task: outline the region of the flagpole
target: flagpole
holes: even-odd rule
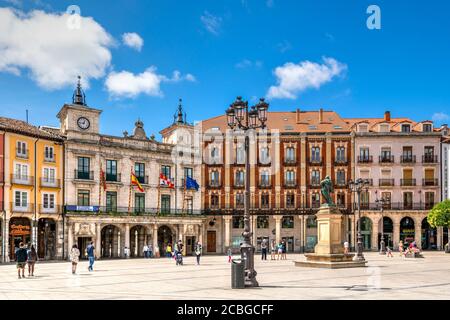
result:
[[[157,209],[157,215],[159,215],[160,211],[160,195],[161,179],[161,173],[158,177],[158,188]]]
[[[102,163],[101,158],[99,158],[100,166],[100,171],[99,188],[99,198],[98,202],[99,208],[100,210],[101,204],[101,195],[102,191],[101,193],[102,183]]]
[[[131,182],[132,176],[132,168],[130,171],[130,183],[128,205],[128,215],[132,214],[131,213],[131,202],[132,186],[132,180]]]

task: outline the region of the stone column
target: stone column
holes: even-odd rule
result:
[[[57,236],[56,243],[56,257],[59,258],[61,257],[62,260],[64,260],[64,258],[62,255],[64,243],[63,240],[63,223],[62,219],[57,222],[57,227],[56,238]]]
[[[127,223],[125,226],[125,233],[124,237],[125,241],[125,247],[128,248],[129,253],[128,257],[128,259],[131,254],[130,241],[130,225]]]
[[[257,215],[253,215],[251,216],[252,220],[252,236],[253,246],[255,246],[255,250],[256,250],[257,242]]]
[[[153,226],[153,232],[152,236],[153,244],[152,243],[153,249],[153,254],[157,257],[156,253],[156,249],[158,246],[158,234],[157,236],[158,230],[158,225],[155,223]]]
[[[374,217],[376,218],[372,219],[372,225],[371,244],[371,250],[374,251],[378,251],[378,235],[379,225],[379,221],[378,217]]]
[[[274,216],[274,217],[276,224],[276,229],[275,227],[276,233],[275,240],[276,244],[280,243],[281,239],[281,222],[282,216]]]
[[[305,252],[306,246],[306,240],[307,224],[306,226],[307,217],[306,215],[302,215],[302,218],[303,232],[301,240],[302,252]]]
[[[8,219],[4,220],[3,219],[3,224],[2,226],[4,231],[3,238],[5,249],[3,260],[4,262],[8,262],[10,261],[9,252],[9,224],[10,220]]]
[[[299,250],[301,253],[303,245],[304,231],[303,223],[304,223],[302,214],[301,216],[300,214],[298,217],[299,225],[300,223],[299,230]],[[295,242],[294,244],[294,252],[295,250]]]
[[[421,223],[418,223],[416,220],[415,223],[415,232],[414,241],[415,241],[418,248],[421,249]]]
[[[437,244],[438,250],[442,250],[443,248],[443,227],[437,227]]]
[[[97,223],[96,226],[96,237],[95,254],[97,259],[100,259],[101,257],[101,223]]]
[[[67,251],[67,256],[69,259],[69,255],[72,248],[74,242],[73,229],[73,225],[70,223],[67,224],[68,233],[67,240],[68,244]],[[80,252],[83,253],[82,250],[82,248],[79,248]]]
[[[398,244],[400,240],[400,222],[395,220],[393,222],[393,243],[394,249],[398,250]]]
[[[225,216],[223,217],[224,221],[224,225],[225,231],[224,229],[225,235],[225,239],[224,243],[225,247],[225,253],[231,245],[230,241],[231,237],[231,224],[232,216]]]

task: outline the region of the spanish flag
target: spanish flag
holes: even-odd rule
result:
[[[137,187],[140,192],[144,192],[144,190],[140,183],[139,182],[139,181],[133,172],[131,174],[131,185],[133,185]]]

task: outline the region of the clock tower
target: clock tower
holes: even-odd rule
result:
[[[71,104],[65,104],[57,115],[60,121],[60,129],[63,134],[68,135],[72,133],[78,134],[82,133],[93,134],[99,134],[99,118],[102,111],[100,110],[88,107],[86,103],[86,98],[81,86],[81,78],[78,76],[78,83],[73,95]]]

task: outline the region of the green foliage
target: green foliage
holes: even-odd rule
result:
[[[439,227],[445,227],[449,228],[450,226],[450,200],[447,199],[447,200],[435,205],[428,215],[427,220],[430,226],[434,228]]]

